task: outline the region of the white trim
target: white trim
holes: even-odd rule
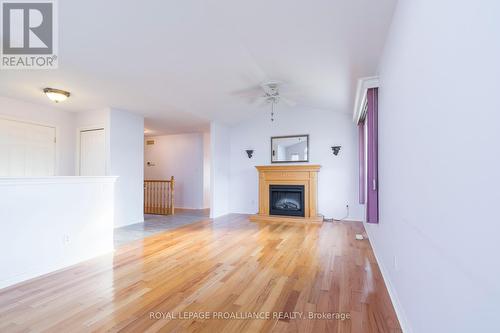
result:
[[[366,102],[366,98],[367,90],[371,88],[379,88],[379,76],[373,76],[371,77],[366,77],[358,79],[353,115],[353,121],[357,124],[363,115],[363,109]]]
[[[35,121],[28,118],[26,118],[20,117],[22,118],[17,117],[13,117],[8,115],[0,114],[0,118],[12,121],[15,121],[29,124],[47,127],[57,128],[57,126],[52,123],[40,121],[35,120]]]
[[[82,255],[78,257],[73,260],[69,261],[67,259],[61,260],[49,266],[43,265],[35,265],[26,269],[26,270],[20,273],[10,277],[6,279],[0,280],[0,289],[15,288],[19,284],[26,282],[29,280],[37,278],[44,276],[51,276],[62,271],[78,265],[88,260],[104,255],[114,252],[115,249],[113,245],[111,245],[101,251],[88,255]]]
[[[366,222],[363,222],[364,226],[376,260],[380,270],[387,289],[397,317],[402,330],[405,333],[412,333],[412,331],[403,308],[400,302],[395,289],[391,281],[388,273],[383,263],[378,256],[377,246],[375,245],[374,238],[371,237],[370,228],[366,224]]]
[[[0,177],[0,186],[13,185],[40,184],[64,184],[87,183],[115,183],[118,178],[118,176],[55,176],[51,176],[49,177]]]

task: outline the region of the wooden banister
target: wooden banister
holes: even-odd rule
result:
[[[175,181],[173,175],[170,180],[144,180],[144,214],[169,215],[173,215],[175,210],[174,209],[174,187]]]

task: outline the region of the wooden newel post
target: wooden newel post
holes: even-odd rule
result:
[[[146,193],[146,183],[144,180],[143,185],[143,212],[145,215],[146,211],[146,206],[147,204],[146,197],[147,199],[146,195],[147,191]]]
[[[170,184],[171,188],[171,195],[170,200],[171,200],[170,204],[171,210],[171,214],[174,215],[174,187],[175,183],[174,176],[171,176],[171,180]]]

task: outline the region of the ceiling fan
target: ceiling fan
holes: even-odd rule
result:
[[[294,107],[297,103],[291,99],[284,96],[281,90],[284,85],[284,83],[277,81],[266,81],[257,86],[239,91],[235,92],[235,94],[245,97],[250,97],[249,102],[252,104],[259,100],[261,105],[271,105],[271,121],[274,121],[274,117],[277,105],[281,102],[286,104],[291,107]]]
[[[283,83],[276,81],[269,81],[261,84],[260,86],[264,93],[261,97],[266,103],[271,105],[271,121],[274,121],[274,117],[276,105],[281,101],[290,106],[295,106],[296,102],[292,100],[287,98],[280,93],[280,87]]]

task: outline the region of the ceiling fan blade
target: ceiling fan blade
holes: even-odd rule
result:
[[[249,49],[249,48],[241,42],[240,47],[242,54],[246,57],[248,68],[246,74],[249,75],[252,82],[260,82],[268,80],[268,76],[264,70],[259,64],[253,53]]]
[[[293,98],[297,96],[301,97],[308,94],[309,92],[314,91],[314,87],[313,87],[309,85],[299,84],[283,83],[280,87],[280,93],[289,97]]]
[[[262,90],[260,86],[255,86],[253,87],[248,88],[232,91],[230,93],[231,95],[241,97],[250,97],[259,96],[262,94]]]
[[[248,103],[251,105],[255,105],[256,104],[263,99],[262,98],[260,95],[255,95],[257,96],[254,96],[248,99]]]
[[[259,98],[260,102],[256,105],[259,107],[262,107],[270,105],[270,103],[264,98]]]
[[[297,104],[297,102],[287,98],[283,96],[280,96],[280,100],[281,100],[286,104],[291,107],[295,107]]]

